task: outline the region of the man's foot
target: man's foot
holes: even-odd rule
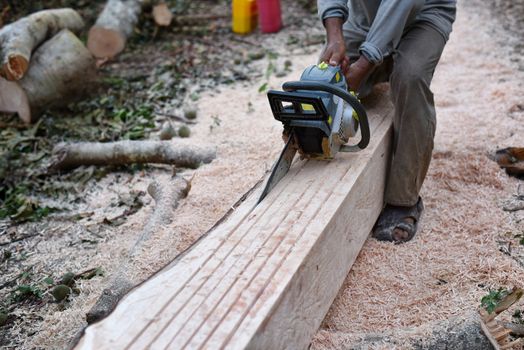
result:
[[[407,242],[413,238],[417,230],[417,225],[420,218],[421,214],[424,209],[422,198],[419,197],[418,201],[414,206],[409,207],[386,205],[377,221],[373,230],[372,236],[378,240],[399,243]]]

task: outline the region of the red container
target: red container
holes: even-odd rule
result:
[[[280,0],[257,0],[258,13],[259,19],[259,27],[263,33],[272,33],[277,32],[281,29],[282,25],[281,12]]]

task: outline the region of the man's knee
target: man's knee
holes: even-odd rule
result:
[[[394,62],[393,70],[390,77],[391,91],[391,96],[396,109],[398,116],[405,120],[408,119],[414,122],[419,120],[422,124],[414,123],[418,125],[425,125],[429,122],[432,131],[427,135],[433,137],[436,123],[436,119],[433,94],[430,88],[431,76],[428,72],[426,67],[420,62],[412,58],[398,57]]]
[[[396,57],[391,76],[391,82],[393,93],[416,93],[417,91],[429,89],[428,75],[423,65],[415,59],[404,57]]]

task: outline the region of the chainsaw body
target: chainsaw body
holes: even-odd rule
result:
[[[268,92],[268,97],[274,117],[284,125],[284,132],[287,136],[287,142],[272,170],[257,203],[261,202],[266,196],[286,174],[291,166],[296,152],[300,151],[302,156],[315,159],[332,159],[337,152],[354,152],[365,148],[369,144],[370,134],[366,111],[355,96],[348,92],[345,78],[338,67],[333,67],[323,63],[307,68],[302,75],[300,81],[283,83],[283,91],[272,90]],[[354,145],[347,145],[348,141],[357,134],[360,128],[361,141]]]
[[[326,63],[308,67],[297,82],[288,82],[283,85],[284,92],[272,90],[268,92],[268,97],[274,117],[284,124],[284,132],[295,138],[296,146],[304,156],[316,159],[332,159],[338,151],[355,151],[365,148],[369,141],[369,130],[366,113],[356,97],[347,91],[346,81],[339,67],[328,66]],[[356,136],[360,124],[361,127],[362,140],[357,146],[346,146],[350,138]]]

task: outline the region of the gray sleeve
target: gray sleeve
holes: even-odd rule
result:
[[[360,53],[366,57],[371,62],[375,64],[380,64],[386,56],[390,55],[399,43],[407,23],[415,18],[416,14],[423,8],[425,0],[382,0],[364,43],[359,48]]]
[[[347,4],[347,0],[317,0],[318,13],[321,20],[323,21],[327,18],[332,17],[338,17],[342,18],[344,22],[348,19],[349,12]]]

